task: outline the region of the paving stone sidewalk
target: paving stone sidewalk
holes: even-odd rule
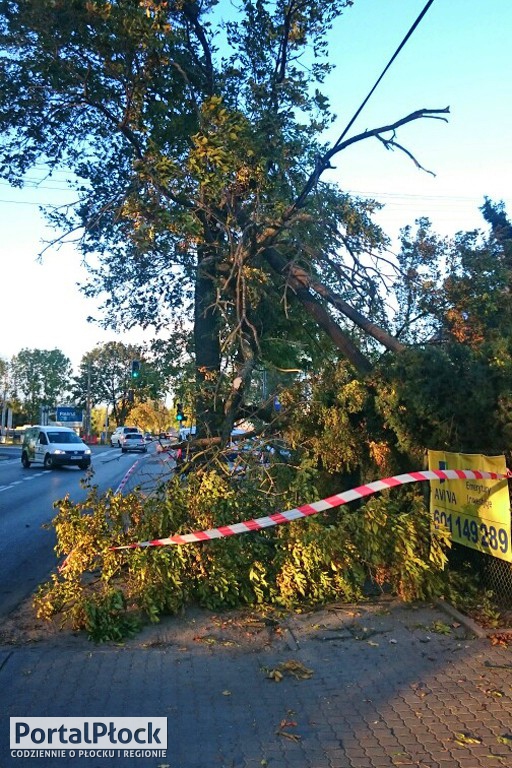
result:
[[[95,645],[80,636],[62,635],[25,641],[0,635],[0,768],[25,765],[34,768],[243,768],[377,768],[404,766],[439,768],[512,768],[512,650],[508,645],[492,644],[486,636],[477,637],[454,617],[434,605],[408,606],[392,600],[355,606],[335,605],[318,611],[266,620],[250,612],[212,613],[194,610],[150,628],[124,645]],[[9,753],[8,716],[167,716],[168,748],[165,756],[98,758],[13,758]]]

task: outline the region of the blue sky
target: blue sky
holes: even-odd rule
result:
[[[338,157],[336,177],[345,189],[374,195],[387,205],[380,221],[394,238],[401,227],[421,215],[429,215],[439,232],[447,234],[484,225],[478,210],[485,195],[506,202],[508,212],[512,215],[512,122],[510,34],[512,27],[512,4],[507,0],[434,0],[433,4],[378,88],[351,131],[355,133],[391,122],[419,108],[450,108],[449,123],[427,120],[412,123],[399,131],[398,140],[412,152],[423,166],[435,172],[435,177],[418,170],[403,153],[386,151],[376,139],[363,142]],[[369,91],[397,46],[425,5],[424,0],[358,0],[339,22],[336,32],[338,70],[334,77],[340,87],[331,89],[332,99],[343,126],[347,123]],[[350,79],[350,88],[344,93],[345,80]]]
[[[344,190],[379,199],[386,205],[378,220],[395,240],[401,227],[424,215],[430,217],[437,232],[447,235],[485,225],[478,211],[485,195],[496,201],[503,200],[512,217],[512,139],[511,58],[512,0],[436,0],[350,131],[349,135],[390,123],[418,109],[451,107],[447,123],[430,119],[412,123],[400,130],[397,138],[435,177],[420,171],[403,153],[386,151],[376,139],[361,142],[336,157],[329,178],[338,181]],[[36,262],[42,241],[48,234],[37,204],[65,201],[65,177],[61,175],[42,183],[38,189],[15,190],[0,181],[0,204],[2,283],[2,331],[0,337],[0,357],[7,358],[24,348],[60,348],[77,366],[82,355],[99,343],[115,338],[114,334],[86,321],[87,316],[97,314],[95,305],[81,296],[75,284],[86,277],[78,256],[71,246],[47,252],[41,265]],[[425,4],[427,0],[357,0],[337,22],[330,36],[332,59],[337,65],[325,88],[338,118],[332,133],[334,139],[345,128]],[[133,344],[144,340],[144,335],[134,330],[121,338]]]

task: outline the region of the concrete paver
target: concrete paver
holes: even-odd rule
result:
[[[77,636],[43,636],[30,643],[4,636],[0,649],[0,768],[22,765],[61,768],[71,765],[81,768],[158,768],[289,768],[383,768],[403,766],[438,768],[512,768],[512,649],[475,636],[437,606],[426,605],[410,607],[394,601],[355,606],[332,606],[313,612],[282,617],[279,625],[259,623],[249,611],[217,614],[189,610],[183,617],[170,618],[120,647],[112,644],[97,646]],[[12,758],[9,753],[8,718],[12,716],[166,716],[168,724],[168,749],[165,757],[66,758]],[[285,673],[280,683],[268,677],[269,672],[293,660],[312,672],[304,680]]]

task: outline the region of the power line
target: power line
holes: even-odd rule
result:
[[[471,196],[457,195],[430,195],[413,193],[391,192],[376,190],[370,190],[366,191],[354,189],[346,189],[345,192],[352,196],[359,196],[367,198],[384,198],[392,200],[430,201],[434,202],[439,201],[446,201],[466,203],[475,203],[482,204],[485,194]],[[71,187],[57,187],[37,185],[35,183],[28,186],[29,189],[40,189],[56,191],[66,191],[75,192],[78,191]],[[10,199],[1,199],[0,203],[7,203],[31,205],[43,205],[47,202],[22,201]],[[7,182],[0,180],[0,186],[4,186],[12,188]]]
[[[367,96],[362,103],[336,142],[334,148],[338,147],[366,105],[390,67],[401,51],[435,0],[428,0],[426,5],[404,38],[379,77]]]
[[[68,189],[74,189],[70,185],[66,185],[64,181],[62,186],[47,186],[39,183],[35,181],[30,180],[23,183],[23,189],[36,189],[53,190],[64,191]],[[11,188],[13,187],[9,183],[4,181],[0,181],[0,186]]]
[[[355,190],[346,190],[347,194],[368,197],[381,197],[424,200],[446,200],[466,202],[473,202],[481,199],[480,196],[471,196],[473,197],[456,195],[427,195],[411,193],[394,193],[378,191],[365,191]]]
[[[53,181],[59,186],[55,186],[44,184],[41,180],[33,179],[25,179],[23,182],[21,187],[16,187],[19,189],[36,189],[59,190],[73,189],[70,181],[54,179]],[[14,186],[4,179],[0,179],[0,186],[11,188]]]
[[[8,204],[23,205],[29,205],[38,207],[45,204],[46,203],[41,203],[25,201],[15,200],[10,200],[0,199],[0,203]]]

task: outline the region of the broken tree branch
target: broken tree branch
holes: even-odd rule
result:
[[[363,132],[343,141],[338,140],[327,152],[318,157],[314,168],[301,192],[285,214],[284,220],[288,220],[296,210],[302,208],[307,198],[325,170],[331,167],[330,160],[337,154],[353,144],[372,137],[380,137],[380,134],[395,132],[397,128],[414,121],[421,119],[435,119],[448,122],[442,115],[449,114],[451,108],[447,107],[442,109],[419,109],[389,125],[383,126],[369,130]],[[399,145],[395,145],[410,156],[409,152]]]

